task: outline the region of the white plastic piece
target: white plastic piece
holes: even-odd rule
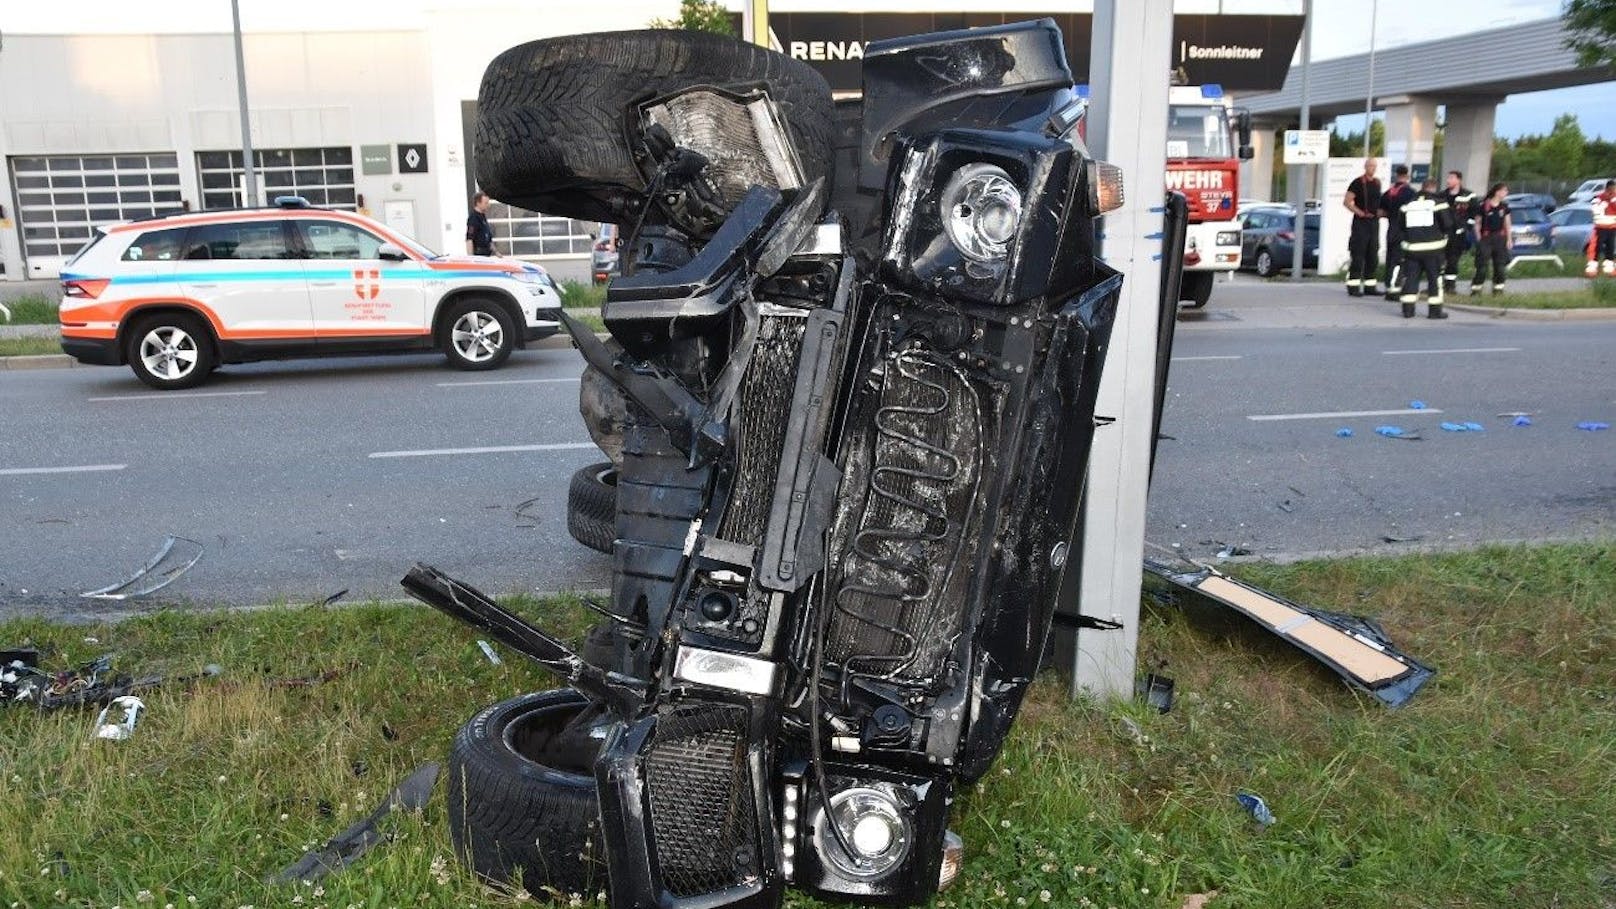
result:
[[[680,680],[757,695],[768,695],[773,691],[778,671],[778,664],[748,656],[688,646],[680,648],[673,675]]]
[[[103,708],[96,721],[95,738],[118,741],[127,739],[133,734],[141,711],[145,709],[143,701],[137,697],[126,695],[114,699],[108,706]],[[109,712],[114,707],[120,707],[124,712],[121,722],[113,723],[107,721]]]

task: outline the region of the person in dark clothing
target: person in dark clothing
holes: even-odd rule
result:
[[[1376,285],[1375,272],[1377,265],[1379,241],[1378,214],[1381,202],[1381,185],[1376,176],[1376,160],[1368,157],[1364,163],[1364,173],[1350,183],[1344,197],[1343,206],[1351,212],[1353,217],[1349,238],[1349,269],[1346,283],[1349,296],[1362,296],[1366,291],[1373,293]]]
[[[487,194],[479,191],[472,197],[472,211],[468,217],[466,233],[467,253],[474,255],[493,256],[493,235],[486,214],[490,204],[490,200]]]
[[[1471,295],[1479,295],[1488,278],[1490,268],[1492,275],[1492,294],[1497,295],[1504,293],[1507,268],[1512,251],[1510,208],[1504,197],[1509,193],[1505,183],[1497,183],[1490,188],[1486,198],[1476,210],[1473,225],[1473,236],[1476,241],[1475,270],[1471,285]]]
[[[1400,211],[1401,207],[1414,199],[1416,192],[1409,183],[1410,171],[1408,165],[1398,164],[1393,169],[1393,183],[1381,196],[1380,213],[1387,218],[1387,250],[1385,264],[1386,300],[1393,301],[1399,299],[1403,253],[1402,242],[1404,238]]]
[[[1462,185],[1463,175],[1459,170],[1447,171],[1444,199],[1449,204],[1452,227],[1445,252],[1443,280],[1445,294],[1457,294],[1458,265],[1463,253],[1469,246],[1472,216],[1477,200],[1474,193]]]
[[[1432,319],[1448,319],[1443,307],[1443,290],[1439,280],[1444,255],[1452,233],[1452,210],[1444,195],[1438,193],[1434,180],[1426,179],[1414,198],[1400,205],[1399,214],[1404,277],[1400,298],[1403,318],[1412,318],[1415,314],[1421,276],[1427,283],[1428,317]]]

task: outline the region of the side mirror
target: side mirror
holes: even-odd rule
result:
[[[1251,160],[1254,156],[1254,149],[1252,145],[1252,118],[1248,109],[1240,108],[1235,110],[1238,145],[1238,154],[1240,161]]]
[[[377,257],[382,260],[387,261],[406,261],[408,257],[405,251],[400,247],[391,243],[384,242],[379,245],[377,249]]]

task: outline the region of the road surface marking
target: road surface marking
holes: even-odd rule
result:
[[[1278,421],[1327,418],[1342,418],[1420,414],[1440,414],[1444,411],[1434,408],[1404,408],[1400,409],[1354,411],[1281,414],[1247,415],[1247,419],[1254,421]]]
[[[20,468],[10,468],[0,469],[0,476],[32,475],[39,474],[60,474],[73,473],[118,471],[126,468],[127,464],[102,464],[94,465]]]
[[[254,396],[267,394],[266,390],[251,390],[249,391],[189,392],[166,392],[151,394],[137,394],[91,397],[86,400],[92,402],[97,402],[131,400],[162,400],[211,397]]]
[[[1397,355],[1421,355],[1459,353],[1485,353],[1508,352],[1519,352],[1522,348],[1514,347],[1498,347],[1494,348],[1437,349],[1405,350],[1396,350],[1382,351],[1382,355],[1392,356]]]
[[[1171,362],[1202,361],[1215,361],[1238,360],[1243,359],[1243,355],[1208,355],[1206,356],[1194,356],[1172,357]]]
[[[445,382],[435,383],[437,387],[455,387],[488,386],[557,383],[576,383],[580,381],[578,377],[568,378],[518,379]]]
[[[596,448],[595,443],[570,443],[462,448],[426,450],[410,450],[375,452],[367,456],[372,459],[483,454],[498,453],[577,450]]]

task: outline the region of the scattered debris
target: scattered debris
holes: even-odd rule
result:
[[[439,772],[439,764],[429,762],[415,769],[391,792],[380,806],[367,817],[355,823],[331,839],[320,849],[307,852],[298,861],[267,878],[265,883],[280,884],[299,882],[312,883],[353,864],[374,846],[388,838],[378,830],[378,824],[396,809],[418,812],[425,806],[434,788]]]
[[[1253,551],[1248,548],[1234,544],[1224,544],[1222,549],[1220,549],[1216,555],[1216,559],[1223,560],[1234,557],[1252,555]]]
[[[38,651],[32,648],[15,648],[2,652],[6,659],[0,660],[0,704],[30,704],[42,710],[73,706],[115,704],[121,698],[165,684],[183,684],[220,674],[222,670],[217,664],[209,664],[199,673],[171,678],[156,675],[137,678],[111,672],[112,655],[107,654],[73,669],[51,672],[39,669]]]
[[[1342,427],[1335,432],[1335,435],[1342,438],[1349,438],[1354,436],[1353,430],[1347,427]]]
[[[81,597],[114,600],[125,600],[148,595],[170,584],[196,564],[206,549],[198,542],[170,534],[165,540],[154,557],[122,582],[82,593]],[[179,554],[174,554],[178,545]]]
[[[1298,604],[1222,574],[1211,568],[1198,566],[1193,570],[1178,570],[1149,558],[1144,561],[1146,575],[1170,585],[1174,593],[1187,593],[1203,603],[1234,610],[1252,620],[1330,668],[1351,685],[1361,689],[1390,707],[1402,706],[1434,676],[1435,670],[1400,652],[1376,623],[1367,618],[1322,610]]]
[[[537,527],[542,522],[541,512],[533,510],[541,502],[540,498],[533,498],[519,504],[512,510],[519,523],[515,526],[524,529],[531,529]]]
[[[326,597],[315,605],[322,607],[329,606],[346,596],[349,591],[346,587]]]
[[[1123,716],[1120,721],[1124,732],[1127,733],[1127,737],[1135,746],[1148,746],[1149,740],[1135,720],[1130,717]]]
[[[1536,414],[1532,412],[1506,412],[1495,415],[1500,418],[1511,418],[1530,417]]]
[[[1423,410],[1427,408],[1427,404],[1421,400],[1416,399],[1409,402],[1409,408],[1415,410]]]
[[[1596,421],[1585,421],[1577,423],[1577,429],[1587,431],[1602,431],[1610,429],[1610,423]]]
[[[1174,681],[1169,677],[1148,672],[1136,682],[1136,696],[1144,700],[1147,705],[1164,714],[1170,712],[1174,698]]]
[[[114,698],[111,703],[101,710],[96,720],[94,738],[117,741],[127,740],[133,734],[141,712],[146,708],[143,701],[136,696],[127,695]],[[108,722],[108,713],[114,707],[120,708],[124,711],[122,720],[116,723]]]
[[[1514,416],[1512,421],[1512,425],[1518,427],[1524,427],[1531,426],[1532,422],[1529,416],[1525,414],[1519,414]]]
[[[1443,430],[1449,432],[1483,432],[1484,428],[1481,424],[1473,422],[1442,422],[1440,425]]]
[[[1390,438],[1412,441],[1416,441],[1422,439],[1417,431],[1408,431],[1400,427],[1392,425],[1382,425],[1375,429],[1376,434]]]
[[[502,660],[487,641],[479,639],[476,643],[490,663],[497,666],[502,664]]]
[[[1235,797],[1241,806],[1249,812],[1259,825],[1266,827],[1274,823],[1276,819],[1262,797],[1251,793],[1242,792],[1237,793]]]
[[[1404,536],[1384,535],[1381,538],[1383,542],[1392,544],[1401,543],[1417,542],[1423,540],[1423,535]]]

